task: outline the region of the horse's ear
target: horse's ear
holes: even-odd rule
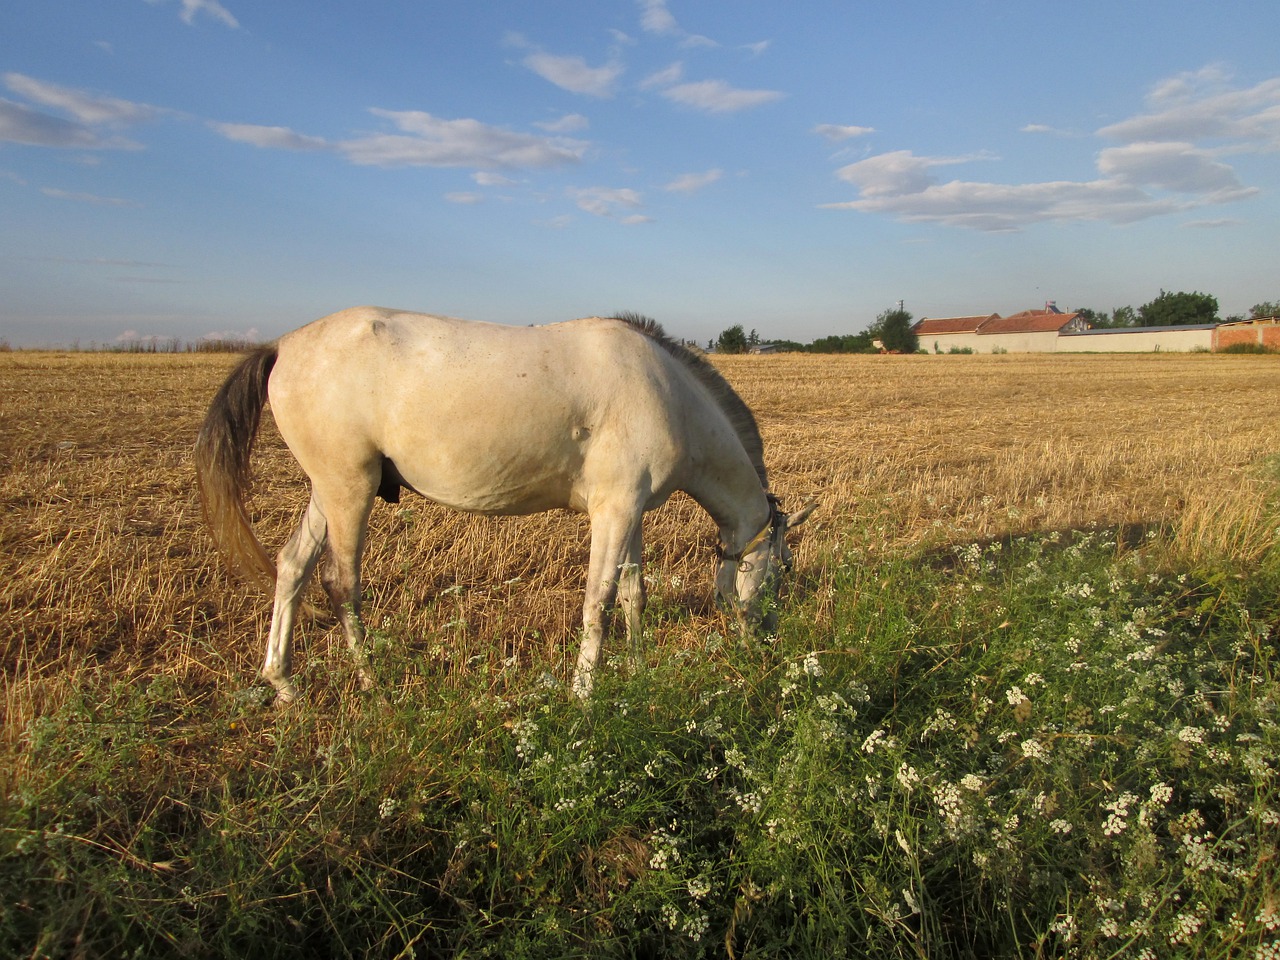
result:
[[[806,520],[809,516],[819,505],[817,501],[812,501],[792,514],[788,515],[787,522],[787,529],[791,529],[799,525]]]

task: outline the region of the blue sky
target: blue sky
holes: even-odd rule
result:
[[[1165,289],[1213,293],[1225,316],[1280,297],[1280,69],[1274,57],[1280,2],[972,0],[968,2],[617,0],[470,3],[309,0],[9,0],[0,7],[0,337],[16,345],[219,335],[271,338],[320,315],[363,302],[523,325],[628,309],[658,317],[672,334],[704,341],[735,322],[769,337],[804,339],[859,330],[900,299],[915,317],[1019,311],[1055,299],[1062,308],[1140,306]]]

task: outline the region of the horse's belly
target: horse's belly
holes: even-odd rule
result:
[[[428,499],[459,510],[490,515],[510,515],[534,513],[559,508],[582,508],[573,494],[580,473],[580,461],[577,457],[555,456],[532,458],[510,456],[510,452],[468,450],[463,453],[437,449],[393,459],[400,474],[408,486]]]

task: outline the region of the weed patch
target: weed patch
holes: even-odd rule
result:
[[[382,635],[378,653],[386,692],[367,695],[325,688],[283,712],[229,688],[188,695],[173,681],[91,677],[58,711],[28,723],[0,813],[0,951],[33,956],[877,956],[1266,956],[1280,938],[1275,849],[1280,848],[1275,675],[1278,580],[1273,571],[1171,570],[1157,534],[1126,544],[1111,530],[1015,538],[955,548],[945,564],[934,558],[874,560],[849,549],[829,564],[829,591],[784,615],[777,636],[747,648],[714,634],[633,670],[611,667],[584,708],[537,662],[462,674],[434,687],[410,680],[423,669],[413,638]]]

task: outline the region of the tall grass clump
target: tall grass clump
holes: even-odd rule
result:
[[[874,559],[838,544],[821,576],[794,598],[776,636],[747,646],[718,634],[654,651],[647,666],[608,665],[589,704],[575,704],[549,665],[515,657],[441,679],[429,638],[372,634],[381,692],[358,695],[344,661],[315,663],[306,701],[276,712],[252,688],[189,692],[175,679],[83,674],[79,692],[54,713],[31,721],[7,767],[0,817],[0,952],[11,956],[370,957],[773,957],[1271,957],[1280,954],[1280,794],[1277,790],[1276,657],[1280,569],[1268,558],[1251,570],[1170,567],[1161,533],[1099,529],[970,543],[921,556]]]

